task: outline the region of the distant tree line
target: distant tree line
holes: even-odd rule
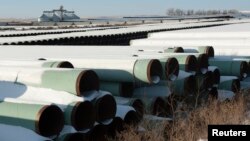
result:
[[[167,10],[166,14],[169,16],[185,16],[200,15],[222,15],[235,14],[239,13],[239,11],[234,9],[226,10],[187,10],[177,9],[171,8]]]

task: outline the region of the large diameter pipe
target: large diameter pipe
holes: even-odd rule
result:
[[[7,125],[5,124],[0,124],[1,136],[2,137],[0,137],[2,141],[17,141],[17,138],[20,141],[26,141],[28,137],[29,139],[30,141],[31,139],[37,141],[51,141],[50,139],[42,136],[29,129],[18,126]],[[15,135],[10,135],[10,133],[15,133]]]
[[[133,107],[129,106],[121,105],[117,105],[117,108],[116,117],[120,117],[124,122],[125,124],[130,125],[136,126],[142,119],[140,119],[137,113]]]
[[[72,64],[70,62],[66,61],[48,61],[44,60],[36,61],[38,60],[34,61],[36,60],[31,61],[17,60],[1,60],[0,62],[0,66],[4,66],[9,67],[13,66],[20,67],[37,67],[54,68],[74,68]]]
[[[127,82],[133,82],[137,80],[147,83],[157,83],[159,82],[161,78],[163,73],[161,64],[159,60],[153,59],[111,59],[104,58],[100,59],[91,59],[87,58],[89,59],[67,59],[77,68],[90,68],[94,70],[102,81]]]
[[[173,88],[173,93],[176,95],[181,95],[183,96],[194,93],[196,88],[195,85],[196,81],[194,76],[192,75],[189,76],[184,78],[178,79],[175,81],[173,81],[171,86],[169,87],[172,88]]]
[[[211,46],[200,46],[198,47],[183,47],[184,53],[198,53],[205,54],[209,57],[214,57],[214,48]]]
[[[7,67],[0,67],[0,80],[15,82],[24,84],[37,87],[41,87],[54,89],[55,90],[64,91],[80,96],[85,94],[83,93],[93,90],[99,90],[99,81],[98,77],[94,71],[88,70],[83,70],[63,69],[31,68],[11,67],[5,68]]]
[[[146,87],[135,88],[133,92],[133,97],[139,98],[143,98],[146,97],[144,98],[160,97],[166,98],[170,96],[171,94],[171,92],[169,88],[167,87],[169,86],[162,86],[155,85]]]
[[[165,57],[153,56],[147,56],[135,55],[134,57],[142,58],[146,58],[150,59],[155,58],[160,61],[163,71],[163,80],[165,80],[174,81],[178,75],[179,73],[179,64],[178,60],[174,57],[169,56],[171,57],[163,56]]]
[[[43,136],[48,137],[55,135],[56,135],[62,130],[64,122],[63,113],[60,108],[54,105],[40,105],[19,103],[3,102],[3,100],[0,104],[0,122],[4,124],[6,124],[20,126],[30,129]]]
[[[131,97],[133,94],[134,84],[131,82],[109,82],[101,81],[100,84],[100,89],[103,90],[110,92],[113,96],[129,97]]]
[[[219,68],[215,66],[209,66],[208,69],[208,71],[211,71],[212,73],[213,78],[212,76],[213,80],[213,83],[215,86],[219,86],[218,85],[220,82],[220,76],[221,76]]]
[[[184,53],[184,49],[181,47],[171,47],[173,48],[170,47],[163,50],[165,51],[162,52],[169,53]]]
[[[108,141],[108,136],[107,138],[108,130],[108,126],[106,125],[101,124],[97,124],[87,133],[88,135],[90,140],[93,141]]]
[[[240,83],[239,79],[229,76],[221,76],[221,81],[219,85],[218,84],[218,89],[224,90],[228,90],[233,92],[235,93],[239,92],[240,88]]]
[[[125,124],[123,120],[119,117],[115,117],[110,125],[109,124],[108,131],[108,135],[113,138],[115,138],[117,133],[121,133],[124,129],[125,131]]]
[[[141,97],[140,99],[144,102],[142,103],[146,103],[145,104],[146,113],[149,113],[153,115],[162,116],[166,116],[166,109],[165,109],[167,104],[166,101],[167,100],[161,97],[155,97],[149,98]]]
[[[116,102],[118,105],[122,105],[129,106],[133,107],[136,111],[140,119],[142,119],[145,111],[145,105],[141,99],[137,98],[127,98],[119,97],[115,97]]]
[[[83,101],[85,102],[76,102],[69,104],[71,105],[66,106],[68,107],[64,110],[65,124],[72,125],[75,129],[79,131],[81,130],[85,130],[93,127],[93,126],[95,122],[94,117],[95,119],[94,108],[94,107],[91,102],[87,101]]]
[[[172,92],[170,92],[170,89],[166,86],[157,86],[157,85],[155,86],[143,87],[135,89],[133,95],[135,97],[139,98],[144,101],[144,102],[146,106],[146,110],[154,115],[163,116],[170,115],[172,111],[173,110],[168,108],[171,106],[174,106],[168,104],[173,102],[169,102]]]
[[[211,89],[213,86],[213,75],[211,71],[209,71],[205,74],[198,74],[195,76],[196,80],[196,88],[197,92],[201,92],[199,91],[204,90]]]
[[[208,66],[209,65],[208,62],[208,56],[206,54],[194,53],[169,53],[166,55],[171,55],[176,56],[174,55],[185,56],[194,55],[197,59],[197,72],[204,74],[207,72]],[[176,58],[178,58],[177,56]]]
[[[23,85],[10,82],[6,82],[2,81],[4,82],[0,82],[0,100],[7,101],[14,99],[24,101],[30,101],[34,103],[45,103],[52,104],[52,103],[57,105],[64,111],[65,123],[65,124],[74,126],[74,128],[78,130],[82,130],[87,129],[92,127],[94,123],[94,111],[92,103],[87,100],[85,99],[87,98],[80,97],[61,91],[57,91],[49,89],[39,88],[28,86]],[[93,94],[95,94],[94,91]]]
[[[195,56],[191,55],[180,55],[176,54],[175,58],[178,60],[179,64],[180,71],[181,70],[183,70],[189,72],[196,72],[197,70],[197,62],[198,64],[197,59]]]
[[[229,60],[221,60],[210,58],[209,60],[209,64],[212,66],[217,66],[219,69],[221,73],[221,75],[236,76],[237,76],[241,79],[247,77],[248,67],[248,66],[247,62],[243,61]]]
[[[116,102],[114,98],[110,93],[102,91],[100,95],[96,97],[91,101],[93,104],[96,111],[95,110],[96,115],[95,120],[100,123],[106,125],[111,123],[113,118],[114,118],[117,110],[116,107]]]
[[[192,71],[195,72],[197,71],[197,59],[194,55],[181,53],[138,53],[135,55],[139,58],[150,58],[150,59],[154,58],[158,59],[162,61],[163,59],[173,57],[171,58],[176,58],[179,64],[179,68],[180,70],[184,70],[190,72]]]

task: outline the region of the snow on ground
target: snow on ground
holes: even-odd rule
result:
[[[19,126],[14,126],[2,124],[0,124],[0,131],[1,135],[0,137],[0,141],[50,141],[50,139],[39,135],[33,131]]]
[[[250,31],[250,20],[246,20],[245,22],[247,23],[230,24],[231,25],[219,26],[206,28],[192,29],[183,30],[171,31],[172,32],[209,32],[207,31],[212,32],[237,32],[242,31],[247,32],[245,31]]]

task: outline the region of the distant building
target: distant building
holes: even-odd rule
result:
[[[61,5],[60,9],[56,9],[51,11],[44,11],[42,15],[38,18],[38,22],[57,22],[72,21],[76,21],[80,19],[80,17],[76,15],[74,11],[68,11],[62,8],[64,7],[62,6]]]

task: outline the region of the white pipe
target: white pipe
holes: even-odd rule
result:
[[[231,80],[240,79],[236,76],[221,76],[220,79],[220,83],[223,82]]]
[[[129,112],[133,111],[136,112],[134,108],[130,106],[121,105],[117,105],[117,111],[115,117],[119,117],[123,120],[125,120],[125,118]]]

